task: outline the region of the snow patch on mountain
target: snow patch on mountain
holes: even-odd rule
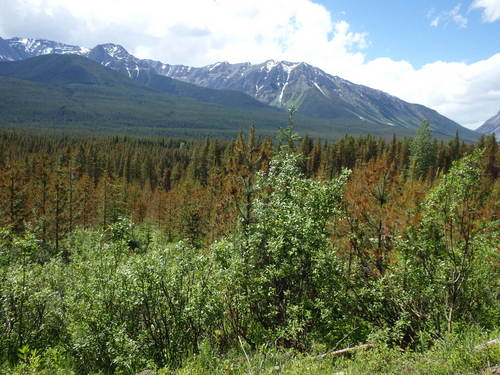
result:
[[[323,94],[323,96],[327,97],[326,93],[324,92],[318,84],[317,82],[313,82],[313,83],[318,90]]]
[[[273,60],[269,60],[265,62],[265,68],[267,72],[269,72],[277,66],[280,63]]]
[[[215,63],[211,65],[209,65],[208,70],[209,71],[211,71],[215,69],[221,65],[222,63],[223,62],[218,62],[216,63]]]
[[[288,80],[283,86],[280,93],[279,99],[279,103],[282,104],[283,95],[286,88],[288,84]]]
[[[286,71],[290,76],[290,74],[294,69],[300,65],[302,64],[300,63],[291,63],[289,66],[288,63],[284,63],[282,64],[284,71]]]

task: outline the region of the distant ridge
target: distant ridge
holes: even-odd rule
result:
[[[278,129],[287,127],[287,112],[268,106],[243,93],[238,92],[203,88],[166,77],[153,75],[135,80],[82,56],[68,54],[64,55],[50,54],[17,61],[0,62],[0,127],[17,128],[54,129],[99,132],[118,134],[154,135],[174,137],[204,137],[231,138],[254,124],[261,135],[274,135]],[[339,124],[298,115],[295,119],[296,130],[315,138],[337,139],[347,134],[357,135],[366,134],[366,128],[351,124]],[[373,135],[387,136],[389,128],[380,126],[370,129]],[[411,136],[410,130],[400,129],[398,135]]]
[[[57,128],[72,130],[85,130],[132,134],[153,134],[171,136],[233,136],[241,129],[248,127],[252,120],[258,121],[263,132],[274,133],[279,126],[286,126],[286,114],[259,102],[243,93],[207,89],[181,82],[177,84],[167,77],[157,77],[161,81],[149,86],[82,56],[51,54],[18,61],[0,62],[0,126],[15,127]],[[184,96],[168,93],[175,90],[185,92]],[[191,98],[195,96],[210,96],[204,100]]]
[[[485,134],[495,134],[497,138],[500,137],[500,110],[496,115],[487,120],[483,125],[476,129],[476,131]]]

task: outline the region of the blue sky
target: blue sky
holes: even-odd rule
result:
[[[462,61],[468,63],[487,58],[500,51],[500,22],[483,23],[481,8],[471,8],[473,1],[464,1],[460,2],[447,0],[434,1],[424,0],[413,1],[409,0],[358,1],[338,0],[322,0],[316,2],[325,6],[331,13],[334,19],[347,19],[353,30],[367,33],[370,42],[365,54],[369,60],[382,56],[386,56],[396,60],[409,60],[417,69],[423,65],[440,60],[447,61]],[[450,14],[456,7],[466,23],[456,23]],[[432,26],[431,22],[440,16],[437,26]]]
[[[460,61],[468,63],[488,58],[500,50],[500,22],[485,23],[482,19],[482,12],[480,8],[472,8],[473,1],[465,1],[441,0],[437,1],[423,0],[385,0],[377,1],[322,0],[316,2],[325,6],[337,20],[346,19],[354,31],[367,33],[370,43],[366,51],[367,58],[372,59],[382,56],[386,56],[396,60],[409,60],[417,69],[425,64],[440,60],[447,61]],[[430,24],[439,17],[436,27]],[[453,18],[453,14],[458,15],[458,23]]]
[[[19,37],[43,38],[91,48],[97,44],[110,42],[120,44],[137,57],[155,59],[166,63],[200,66],[220,61],[260,63],[269,59],[307,62],[342,78],[387,92],[409,102],[426,105],[465,126],[475,128],[500,110],[500,0],[417,0],[181,0],[15,0],[0,0],[0,36],[4,38]]]

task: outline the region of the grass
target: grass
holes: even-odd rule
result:
[[[206,375],[213,374],[234,375],[238,374],[255,375],[279,374],[288,375],[330,375],[335,374],[342,375],[381,374],[434,374],[438,375],[475,374],[491,374],[489,368],[500,363],[500,345],[493,345],[483,350],[475,350],[474,346],[500,336],[499,330],[487,334],[475,329],[469,329],[462,333],[450,335],[444,339],[436,341],[432,347],[423,351],[403,350],[399,348],[391,348],[379,342],[374,349],[361,351],[353,355],[343,356],[334,358],[330,357],[318,358],[317,353],[304,354],[282,350],[261,348],[259,352],[246,356],[242,349],[239,353],[231,353],[225,357],[215,357],[210,355],[210,351],[206,351],[202,349],[201,353],[183,367],[173,372],[163,369],[159,371],[158,375],[168,374],[183,375]]]
[[[447,336],[446,338],[438,340],[428,349],[423,351],[405,350],[398,348],[391,348],[382,343],[377,343],[375,348],[358,352],[352,355],[318,358],[319,352],[324,350],[317,349],[307,354],[265,346],[256,352],[250,353],[243,346],[223,355],[216,355],[210,345],[202,343],[200,353],[187,359],[181,368],[175,369],[163,368],[156,371],[156,375],[271,375],[275,374],[290,375],[342,375],[399,374],[415,375],[419,374],[446,375],[492,374],[490,368],[500,363],[500,345],[493,345],[481,350],[474,349],[476,345],[486,342],[500,336],[500,329],[487,333],[470,327],[464,332]],[[71,368],[71,358],[66,357],[63,349],[49,349],[44,354],[33,351],[19,355],[24,358],[16,367],[0,366],[0,373],[7,375],[22,375],[26,374],[43,375],[55,374],[60,375],[70,375],[78,373]],[[134,370],[129,374],[136,374]]]

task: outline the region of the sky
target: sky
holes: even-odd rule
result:
[[[500,0],[380,0],[181,0],[0,0],[0,38],[21,37],[42,38],[91,48],[98,44],[110,42],[123,45],[129,52],[140,58],[151,58],[165,63],[201,66],[220,61],[258,63],[271,59],[297,62],[303,61],[348,80],[387,92],[409,102],[423,104],[470,128],[475,128],[500,111]]]

